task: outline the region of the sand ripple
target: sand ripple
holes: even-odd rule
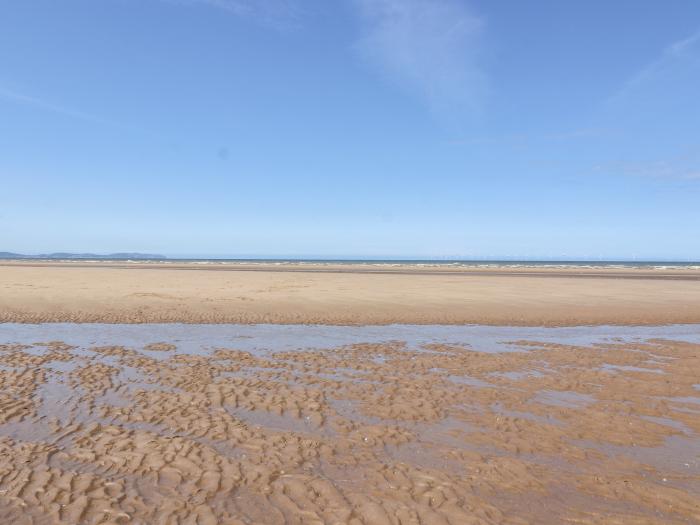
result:
[[[402,342],[353,344],[337,348],[253,353],[228,346],[196,354],[184,353],[174,341],[145,342],[140,346],[73,347],[61,342],[0,345],[0,523],[288,524],[604,524],[700,523],[700,345],[653,339],[643,342],[581,346],[513,340],[520,352],[478,352],[466,346],[435,344],[413,349]]]

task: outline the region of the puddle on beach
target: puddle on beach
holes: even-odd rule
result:
[[[449,524],[602,523],[697,523],[700,519],[700,326],[537,328],[470,326],[389,326],[355,327],[262,325],[205,325],[1,324],[0,329],[0,523],[346,523],[355,524],[445,523]]]

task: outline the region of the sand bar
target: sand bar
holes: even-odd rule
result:
[[[0,261],[0,322],[96,322],[121,323],[168,322],[201,323],[262,323],[354,325],[404,323],[412,324],[573,325],[604,324],[659,324],[700,322],[700,268],[550,267],[500,267],[477,265],[470,267],[431,265],[365,265],[237,263],[200,264],[196,263]]]

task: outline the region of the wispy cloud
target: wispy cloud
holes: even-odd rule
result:
[[[608,168],[598,167],[597,171],[615,171],[629,176],[680,181],[696,181],[700,180],[700,166],[685,166],[672,162],[662,160],[646,163],[639,162],[629,163],[622,163],[614,164]]]
[[[663,158],[649,158],[642,160],[625,160],[607,163],[600,165],[595,168],[598,172],[614,173],[637,177],[682,181],[700,181],[700,144],[686,144],[685,147],[677,150]]]
[[[667,53],[672,55],[677,56],[684,53],[689,49],[696,43],[700,42],[700,30],[689,37],[678,41],[670,45],[667,49]]]
[[[301,9],[296,0],[164,0],[168,2],[185,5],[202,5],[212,7],[232,14],[236,16],[249,18],[263,23],[280,27],[287,27],[297,24],[301,14]]]
[[[649,63],[630,78],[611,98],[609,102],[613,102],[621,100],[638,88],[664,74],[684,61],[689,59],[694,60],[700,55],[700,30],[687,37],[676,41],[665,47],[658,57]],[[700,65],[700,61],[696,64]]]
[[[353,0],[360,12],[363,22],[363,34],[357,43],[357,48],[363,57],[388,78],[424,99],[432,109],[442,114],[476,110],[481,106],[486,88],[486,78],[478,63],[480,44],[484,27],[484,20],[475,14],[462,2],[455,0]]]
[[[6,102],[23,105],[37,110],[52,113],[72,119],[115,129],[130,133],[149,136],[150,134],[142,130],[123,123],[105,118],[70,107],[58,104],[44,99],[31,96],[15,91],[6,89],[0,86],[0,103]]]
[[[523,132],[500,135],[482,136],[474,136],[455,139],[449,141],[449,145],[466,145],[481,146],[485,145],[502,147],[527,146],[544,143],[559,143],[583,141],[583,140],[609,137],[620,131],[609,127],[581,127],[572,129],[542,133]]]
[[[700,30],[688,36],[670,43],[658,52],[657,56],[634,74],[601,106],[597,119],[615,126],[620,126],[626,132],[617,136],[615,142],[605,144],[620,160],[610,160],[598,168],[600,172],[674,182],[700,180],[700,144],[678,145],[683,139],[693,140],[700,131],[700,113],[697,101],[697,87],[700,82]]]
[[[0,99],[7,101],[32,107],[38,109],[55,113],[75,119],[102,124],[116,126],[118,124],[81,111],[49,102],[45,100],[2,88],[0,86]]]

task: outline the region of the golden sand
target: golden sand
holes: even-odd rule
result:
[[[353,325],[402,323],[417,324],[445,324],[556,325],[700,323],[700,269],[567,268],[512,268],[394,265],[202,264],[17,262],[0,263],[0,322],[97,322],[122,323],[169,322],[206,323],[291,323]]]
[[[139,347],[109,346],[78,348],[60,342],[0,345],[0,523],[29,524],[343,524],[360,525],[449,524],[693,524],[700,518],[700,345],[662,340],[583,347],[530,341],[513,341],[520,352],[484,353],[463,345],[432,344],[414,349],[399,341],[381,344],[360,343],[334,348],[255,354],[232,347],[214,348],[201,355],[183,352],[174,341],[154,341]]]

